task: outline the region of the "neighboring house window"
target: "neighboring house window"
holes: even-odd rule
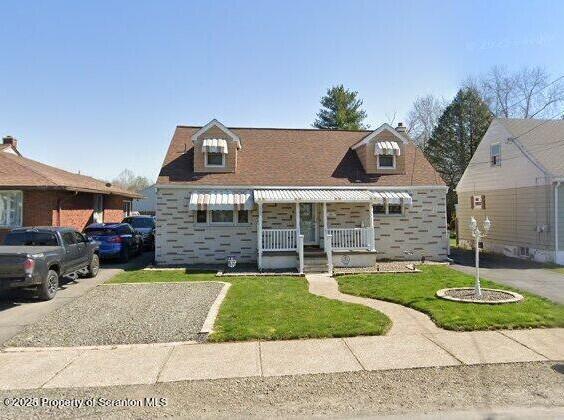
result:
[[[203,210],[198,210],[196,213],[196,223],[207,223],[207,211]]]
[[[500,166],[501,164],[501,144],[497,143],[498,144],[492,144],[490,147],[490,158],[491,166]]]
[[[374,204],[373,209],[373,214],[376,215],[403,215],[403,204],[397,204],[385,202],[384,204]]]
[[[18,227],[22,226],[22,211],[23,195],[22,191],[0,191],[0,226],[9,227]]]
[[[94,208],[93,217],[93,221],[96,223],[102,223],[103,221],[103,208],[104,210],[103,203],[103,195],[97,194],[98,195],[94,195],[94,202],[93,206]]]
[[[241,224],[245,224],[249,223],[249,211],[245,210],[239,210],[237,214],[237,223]]]
[[[471,197],[471,208],[474,209],[485,209],[485,196],[483,195],[474,195],[472,196]]]
[[[394,169],[395,167],[395,155],[378,155],[378,168],[383,168]]]
[[[211,216],[211,223],[214,224],[232,224],[234,221],[234,212],[231,210],[212,210],[211,212],[210,210]]]
[[[124,201],[123,203],[123,207],[124,217],[130,216],[132,211],[132,202],[130,201]]]
[[[225,154],[221,153],[210,152],[206,152],[205,155],[206,162],[205,163],[206,166],[215,167],[221,167],[225,166]]]

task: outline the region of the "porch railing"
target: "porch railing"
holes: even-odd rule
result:
[[[290,251],[297,250],[296,229],[262,229],[262,249],[265,251]]]
[[[330,234],[332,238],[331,243],[333,249],[346,249],[350,250],[357,249],[365,249],[372,250],[371,241],[373,242],[373,231],[369,228],[330,228],[326,230],[328,238]]]

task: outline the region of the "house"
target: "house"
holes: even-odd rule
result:
[[[554,262],[564,265],[564,190],[561,184],[564,179],[564,120],[509,119],[494,119],[486,132],[456,188],[458,199],[457,211],[459,243],[463,246],[471,248],[473,241],[468,224],[472,215],[480,223],[487,215],[492,223],[492,228],[483,242],[484,249],[514,257],[532,259],[541,262]]]
[[[63,226],[72,227],[80,231],[91,222],[118,222],[131,211],[131,200],[141,196],[115,187],[110,184],[90,177],[72,173],[22,157],[17,148],[17,142],[14,138],[6,136],[0,148],[0,243],[7,232],[16,227],[25,226]]]
[[[446,260],[448,247],[446,216],[446,185],[409,137],[401,123],[396,129],[385,123],[374,131],[351,131],[307,129],[249,128],[228,128],[215,119],[204,126],[177,126],[157,180],[157,201],[156,262],[163,265],[204,264],[225,264],[227,257],[234,257],[238,262],[258,264],[259,269],[289,268],[297,267],[301,235],[306,249],[306,260],[310,257],[322,265],[326,263],[324,251],[328,248],[326,238],[331,235],[335,266],[372,266],[377,258],[411,260],[423,257],[435,260]]]
[[[156,211],[156,187],[154,184],[138,192],[144,198],[134,199],[132,203],[132,207],[133,211],[143,215],[150,215],[154,216]]]

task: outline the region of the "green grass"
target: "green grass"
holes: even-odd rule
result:
[[[400,274],[356,275],[337,277],[341,292],[349,294],[380,299],[405,305],[428,314],[439,327],[452,330],[478,330],[541,327],[564,327],[564,306],[553,303],[546,299],[486,280],[482,281],[482,287],[497,288],[517,291],[525,297],[523,301],[511,304],[489,305],[453,302],[437,298],[435,294],[439,289],[450,287],[473,287],[475,278],[444,266],[424,266],[421,273]]]
[[[231,287],[222,305],[214,327],[215,332],[209,337],[210,341],[270,340],[368,335],[382,335],[391,327],[391,321],[384,314],[361,305],[346,303],[317,296],[309,293],[307,281],[302,277],[217,277],[212,273],[199,272],[187,273],[183,270],[151,271],[123,272],[112,279],[109,283],[154,282],[211,281],[221,280],[231,283]]]

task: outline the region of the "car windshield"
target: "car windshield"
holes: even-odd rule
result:
[[[108,236],[117,235],[117,233],[115,229],[104,227],[94,227],[90,228],[86,228],[84,233],[88,236]]]
[[[123,220],[123,223],[127,223],[131,225],[133,228],[153,228],[154,226],[154,220],[151,218],[147,217],[133,218],[135,217],[131,218],[127,218]]]
[[[17,246],[58,246],[57,237],[52,233],[30,232],[13,232],[8,234],[5,239],[4,242],[5,245]]]

